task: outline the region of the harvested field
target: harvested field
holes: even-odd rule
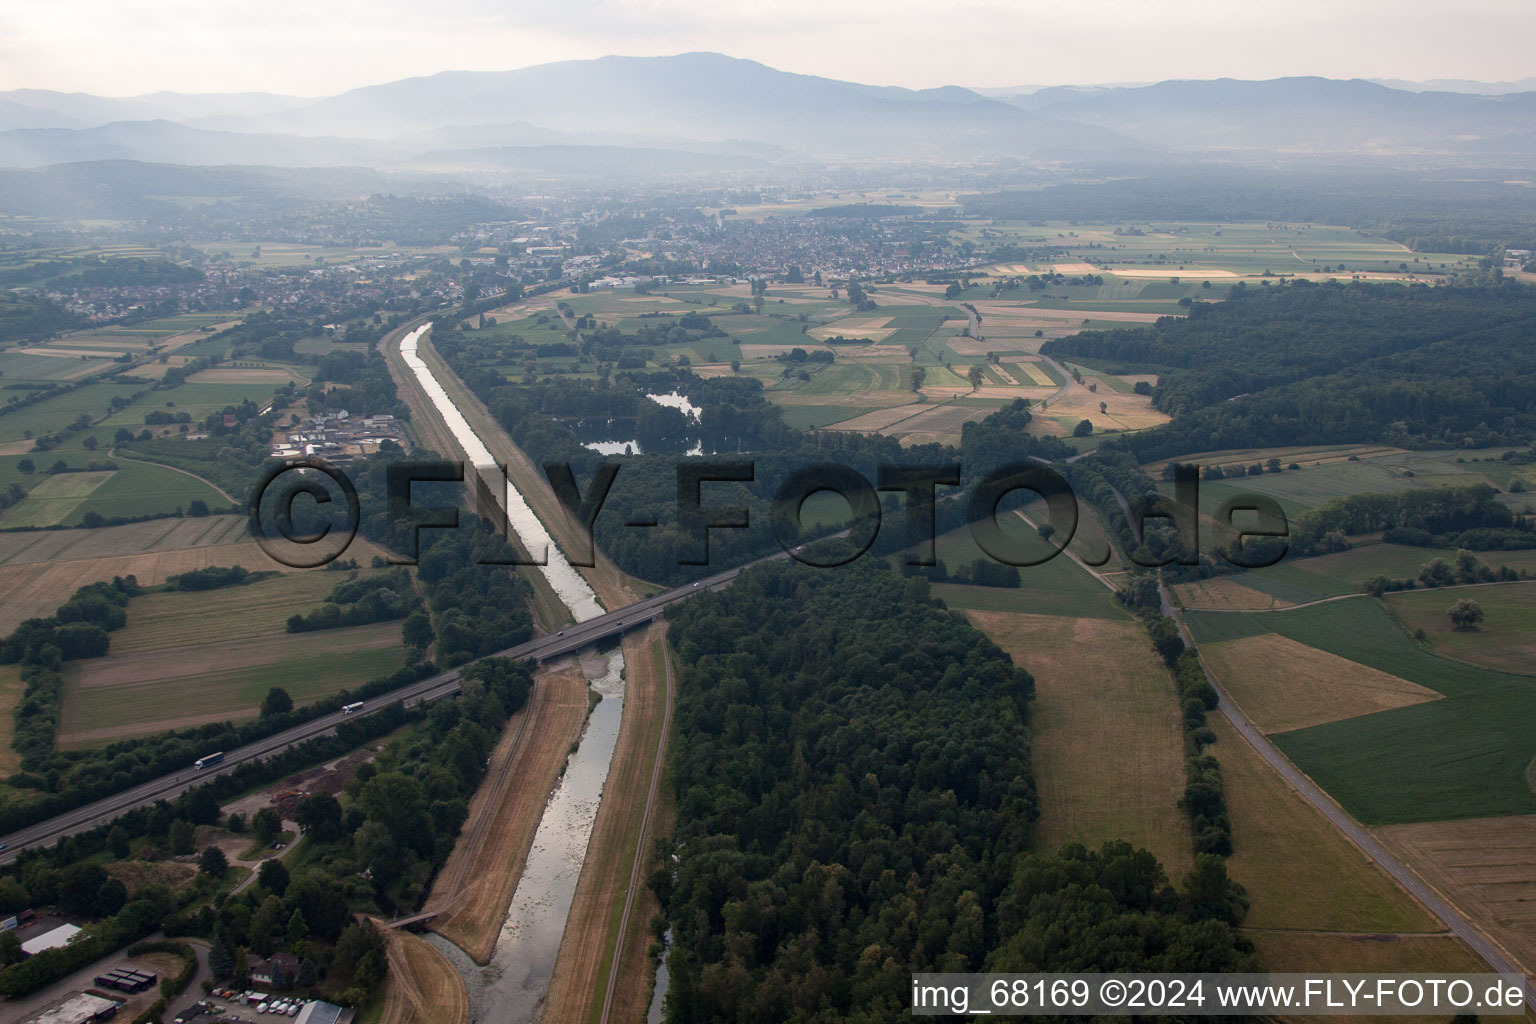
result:
[[[280,384],[288,381],[301,379],[287,368],[272,366],[264,367],[223,367],[201,370],[187,378],[188,383],[207,384],[215,383],[224,384],[262,384],[273,383]]]
[[[0,606],[0,635],[6,635],[26,618],[48,616],[82,585],[133,574],[144,587],[161,584],[171,575],[212,566],[242,566],[253,571],[274,570],[292,574],[293,569],[270,560],[254,541],[161,549],[159,543],[177,540],[177,535],[208,530],[202,540],[218,537],[235,517],[212,517],[208,519],[160,520],[123,527],[0,534],[0,556],[5,554],[6,541],[21,539],[8,560],[0,563],[0,592],[6,595]],[[141,531],[141,541],[159,536],[151,550],[129,555],[110,549],[115,531]],[[381,550],[359,537],[348,550],[347,555],[365,562]],[[233,530],[224,535],[241,535]]]
[[[862,432],[876,432],[888,429],[906,420],[932,408],[932,406],[924,403],[910,403],[868,413],[834,424],[827,429],[848,430]]]
[[[1224,609],[1267,610],[1290,606],[1285,602],[1246,586],[1229,577],[1213,577],[1208,579],[1173,586],[1170,590],[1183,608],[1195,610]]]
[[[989,407],[947,404],[940,406],[932,406],[926,411],[896,424],[883,432],[909,440],[914,436],[921,436],[925,438],[942,437],[957,445],[964,423],[982,420],[994,410]]]
[[[252,569],[274,567],[254,542],[243,544],[124,556],[51,562],[30,562],[0,566],[0,592],[7,596],[0,606],[0,635],[8,634],[22,621],[28,618],[49,615],[81,586],[119,576],[135,575],[142,585],[161,584],[168,575],[211,566],[240,564]]]
[[[1114,277],[1138,279],[1165,279],[1170,276],[1197,279],[1234,279],[1240,276],[1233,271],[1195,267],[1186,265],[1184,269],[1177,271],[1171,276],[1166,269],[1148,268],[1118,268],[1110,272]]]
[[[537,677],[527,708],[512,717],[492,756],[486,780],[471,801],[469,815],[452,854],[438,875],[424,908],[439,913],[431,927],[482,964],[489,961],[547,801],[587,717],[587,682],[573,658],[547,666]]]
[[[666,668],[662,665],[665,626],[653,626],[642,633],[630,635],[624,642],[626,673],[623,718],[598,813],[568,918],[544,1011],[544,1019],[552,1021],[589,1020],[604,1002],[622,913],[637,856],[644,859],[636,879],[638,889],[624,933],[611,1012],[613,1021],[640,1020],[645,1014],[648,992],[647,949],[652,938],[648,924],[661,907],[646,882],[652,869],[651,854],[658,831],[655,822],[646,823],[647,802],[666,717]]]
[[[1104,388],[1095,393],[1081,385],[1073,384],[1061,398],[1053,402],[1045,413],[1037,417],[1029,426],[1030,432],[1068,434],[1079,419],[1088,419],[1093,423],[1096,434],[1105,430],[1139,430],[1169,422],[1169,417],[1152,406],[1150,397],[1127,394]],[[1106,412],[1099,411],[1101,402],[1108,408]],[[1062,421],[1058,426],[1052,419]]]
[[[1229,861],[1229,874],[1246,887],[1252,905],[1243,925],[1258,929],[1293,929],[1339,933],[1438,932],[1443,927],[1271,769],[1221,714],[1212,714],[1209,720],[1219,739],[1210,750],[1220,761],[1232,824],[1234,853]]]
[[[421,937],[402,930],[386,931],[389,974],[386,984],[381,1024],[467,1024],[471,1013],[466,986],[449,961]]]
[[[243,516],[222,515],[190,518],[169,518],[101,528],[9,533],[0,534],[0,565],[128,555],[217,544],[232,544],[244,540],[246,520]]]
[[[1053,388],[1057,385],[1038,362],[1022,360],[1015,365],[1030,377],[1033,383],[1040,386]]]
[[[1527,974],[1536,972],[1536,814],[1381,827],[1374,833],[1422,879],[1475,922],[1520,963]]]
[[[821,409],[841,407],[879,409],[912,404],[911,392],[892,390],[866,391],[838,394],[809,394],[790,392],[768,391],[765,397],[776,404],[787,407],[806,406]]]
[[[823,326],[812,328],[806,332],[809,337],[821,341],[839,335],[850,338],[868,338],[874,341],[881,341],[893,334],[898,328],[886,327],[891,318],[882,316],[870,318],[847,318],[835,320]]]
[[[213,334],[235,327],[240,323],[239,318],[209,325],[213,330],[202,329],[185,332],[167,337],[158,343],[158,347],[162,353],[170,352],[209,337]],[[139,373],[139,368],[135,368],[135,373]]]
[[[1263,732],[1282,732],[1442,699],[1441,694],[1415,683],[1273,633],[1201,646],[1202,657],[1246,715]]]
[[[975,303],[984,317],[983,335],[1001,334],[994,319],[1007,322],[1011,313],[1013,319],[1021,319],[1032,324],[1035,320],[1041,323],[1029,327],[1030,334],[1037,326],[1046,328],[1067,326],[1062,321],[1079,326],[1083,320],[1106,321],[1137,323],[1153,323],[1162,316],[1183,314],[1179,307],[1170,305],[1169,313],[1161,313],[1100,310],[1058,309],[1035,306],[1027,308],[1025,317],[1019,318],[1019,307],[1015,305],[990,303],[984,301]]]
[[[1339,934],[1282,930],[1244,930],[1243,935],[1254,943],[1267,971],[1279,973],[1311,973],[1322,972],[1426,974],[1486,972],[1490,968],[1463,943],[1447,933],[1416,935]],[[1452,1017],[1424,1015],[1398,1017],[1370,1016],[1372,1024],[1443,1024]],[[1358,1024],[1360,1017],[1313,1015],[1269,1018],[1308,1024]]]
[[[1041,810],[1037,834],[1044,850],[1079,841],[1093,848],[1106,840],[1123,839],[1154,852],[1173,878],[1181,878],[1193,863],[1188,819],[1178,805],[1184,785],[1183,744],[1178,705],[1169,673],[1155,657],[1138,623],[1103,619],[1077,619],[1003,612],[968,611],[970,619],[1035,677],[1036,691],[1030,728],[1033,760]]]

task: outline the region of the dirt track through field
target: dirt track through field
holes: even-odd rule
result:
[[[590,1019],[597,993],[604,994],[603,1008],[616,1021],[635,1021],[643,1017],[648,986],[645,955],[648,942],[647,924],[659,907],[645,882],[655,828],[647,826],[655,805],[670,709],[670,674],[657,659],[664,645],[664,627],[655,626],[624,640],[626,670],[624,715],[587,853],[568,918],[542,1019],[561,1022]],[[615,932],[614,912],[623,905]],[[617,962],[612,958],[615,945],[620,949]]]
[[[549,796],[574,743],[578,740],[588,710],[587,681],[574,660],[568,659],[553,664],[538,675],[528,706],[511,719],[493,754],[487,778],[471,802],[469,816],[454,849],[434,885],[423,909],[439,913],[431,928],[463,949],[480,964],[488,963]]]

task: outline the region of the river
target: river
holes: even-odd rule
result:
[[[584,621],[605,613],[595,593],[583,577],[563,556],[540,520],[514,485],[508,480],[505,487],[505,506],[509,524],[533,559],[545,558],[540,571],[577,621]],[[501,474],[497,462],[418,353],[420,340],[431,327],[430,322],[407,334],[401,343],[401,356],[441,415],[474,469],[494,485]]]
[[[485,1024],[536,1024],[544,1004],[613,754],[622,717],[624,689],[622,649],[616,647],[604,654],[582,656],[581,666],[598,701],[588,717],[583,733],[544,811],[489,964],[481,968],[457,946],[434,933],[428,938],[450,961],[466,983],[471,1003],[471,1020]],[[508,480],[506,494],[509,525],[530,553],[549,552],[541,572],[578,621],[603,614],[593,589],[566,560],[521,494]],[[431,324],[414,330],[401,341],[401,354],[477,471],[499,472],[493,457],[418,353],[419,343]]]

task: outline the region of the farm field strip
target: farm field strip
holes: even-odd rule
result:
[[[1377,830],[1377,837],[1449,901],[1484,924],[1529,973],[1536,971],[1536,815],[1517,816],[1390,826]]]
[[[1272,633],[1202,646],[1201,655],[1249,720],[1264,732],[1281,732],[1440,699],[1441,693]]]
[[[59,739],[60,745],[83,745],[210,721],[237,720],[255,716],[269,687],[284,687],[298,705],[395,671],[404,663],[398,623],[389,622],[282,638],[279,644],[265,638],[108,656],[68,664]]]
[[[333,631],[287,635],[285,628],[287,619],[293,614],[303,614],[320,605],[333,589],[348,578],[349,574],[321,570],[291,573],[245,585],[209,591],[182,591],[144,595],[129,602],[127,625],[112,635],[111,654],[148,651],[264,636],[285,637],[280,643],[292,642],[287,638],[322,636]],[[359,579],[379,575],[376,571],[359,571]]]
[[[1228,863],[1231,876],[1247,888],[1252,905],[1244,927],[1367,933],[1442,932],[1442,926],[1268,766],[1223,715],[1211,715],[1209,721],[1218,738],[1212,750],[1221,764],[1232,824],[1234,853]]]
[[[27,497],[0,516],[0,527],[43,527],[56,525],[71,517],[78,506],[113,475],[113,470],[55,474],[45,479],[29,490]]]
[[[971,610],[967,616],[1036,678],[1036,695],[1031,714],[1031,748],[1041,812],[1038,828],[1041,848],[1054,849],[1067,842],[1081,842],[1091,848],[1110,839],[1122,839],[1152,851],[1176,878],[1192,865],[1188,819],[1178,805],[1183,786],[1183,741],[1172,679],[1148,646],[1140,625],[1126,620],[1082,619]]]

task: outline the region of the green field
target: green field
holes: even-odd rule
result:
[[[114,368],[118,365],[106,358],[88,358],[72,355],[46,355],[23,353],[9,349],[0,353],[0,377],[7,383],[21,381],[51,381],[75,379]]]
[[[27,498],[0,516],[0,528],[56,526],[71,518],[78,506],[116,474],[112,471],[62,473],[45,477],[30,490]]]
[[[62,437],[56,447],[32,457],[43,466],[51,465],[55,459],[86,450],[88,439],[95,438],[97,461],[105,458],[120,428],[136,434],[146,428],[145,418],[150,412],[186,413],[191,417],[190,430],[208,416],[249,400],[261,407],[271,401],[281,381],[260,378],[272,375],[268,372],[253,371],[251,380],[242,382],[201,382],[194,380],[169,389],[155,388],[143,381],[103,382],[87,385],[76,392],[0,417],[0,441],[7,440],[7,433],[21,435],[29,428],[36,437],[67,425],[83,412],[91,417],[95,425]],[[113,397],[133,398],[130,404],[113,412],[108,404]],[[301,379],[288,367],[276,367],[272,370],[287,374],[289,379]],[[151,427],[155,431],[179,432],[179,425]]]
[[[935,584],[932,593],[958,608],[992,611],[1009,611],[1082,618],[1119,618],[1127,615],[1111,590],[1100,583],[1063,553],[1041,564],[1019,567],[1021,585],[1018,589],[949,584]],[[969,530],[964,528],[940,536],[936,543],[937,554],[952,573],[977,559],[987,557],[973,539]],[[1048,554],[1050,547],[1020,520],[1015,527],[1008,524],[1005,529],[1021,554],[1032,558]],[[904,552],[895,557],[905,559],[910,552]]]
[[[1289,611],[1246,613],[1185,613],[1197,643],[1272,632],[1436,690],[1448,698],[1272,736],[1284,752],[1362,822],[1373,824],[1530,813],[1536,810],[1536,795],[1525,782],[1525,769],[1536,754],[1536,677],[1490,670],[1435,654],[1427,645],[1416,643],[1375,599],[1363,596]],[[1453,590],[1435,595],[1448,604]]]
[[[127,399],[146,386],[141,383],[121,383],[109,380],[89,383],[76,388],[65,394],[46,399],[26,407],[3,412],[0,416],[0,442],[17,441],[53,432],[70,424],[83,414],[94,420],[106,415],[112,398],[119,395]]]
[[[119,460],[120,469],[76,505],[64,521],[68,525],[80,525],[88,512],[94,511],[107,518],[152,515],[184,509],[194,500],[202,500],[212,509],[223,508],[230,503],[210,486],[199,478],[164,466]]]
[[[1453,562],[1458,552],[1446,548],[1416,547],[1379,542],[1368,542],[1335,554],[1285,560],[1275,565],[1241,572],[1229,577],[1236,582],[1291,604],[1302,604],[1330,597],[1363,592],[1365,582],[1378,575],[1395,580],[1416,578],[1424,565],[1437,557]],[[1472,552],[1475,557],[1490,568],[1508,567],[1515,570],[1528,569],[1536,560],[1536,550]]]
[[[859,407],[828,404],[798,405],[781,405],[784,422],[794,428],[806,431],[812,427],[820,428],[872,411],[867,407]]]
[[[1493,668],[1523,673],[1536,672],[1536,582],[1521,582],[1478,587],[1394,593],[1387,596],[1387,607],[1407,630],[1423,629],[1431,646],[1440,654]],[[1454,629],[1446,611],[1458,599],[1471,599],[1483,609],[1486,618],[1475,629],[1463,630]]]
[[[399,623],[381,623],[281,640],[285,656],[262,664],[180,674],[145,683],[110,687],[83,687],[79,674],[87,663],[72,663],[66,675],[65,694],[66,707],[61,727],[60,746],[89,746],[199,722],[254,718],[267,691],[276,685],[287,690],[296,704],[303,704],[398,670],[405,662],[398,640]],[[191,649],[189,655],[213,664],[229,651],[216,645]],[[382,640],[387,642],[377,646],[364,646]]]
[[[1506,487],[1515,470],[1502,461],[1456,462],[1463,454],[1434,451],[1397,453],[1308,466],[1301,469],[1221,480],[1201,480],[1201,513],[1213,515],[1227,498],[1256,493],[1274,497],[1290,516],[1349,495],[1363,493],[1398,493],[1410,490],[1448,486],[1467,486],[1483,483]],[[1250,465],[1261,458],[1209,456],[1199,459],[1200,465]],[[1172,485],[1163,485],[1170,494]]]
[[[175,724],[252,717],[270,686],[283,686],[299,704],[392,672],[403,664],[399,621],[299,634],[285,633],[287,617],[315,609],[348,573],[316,571],[281,575],[245,585],[204,592],[161,591],[137,597],[128,604],[128,624],[114,633],[106,657],[70,663],[66,676],[65,705],[61,730],[66,744],[89,745],[123,735],[160,731]]]

